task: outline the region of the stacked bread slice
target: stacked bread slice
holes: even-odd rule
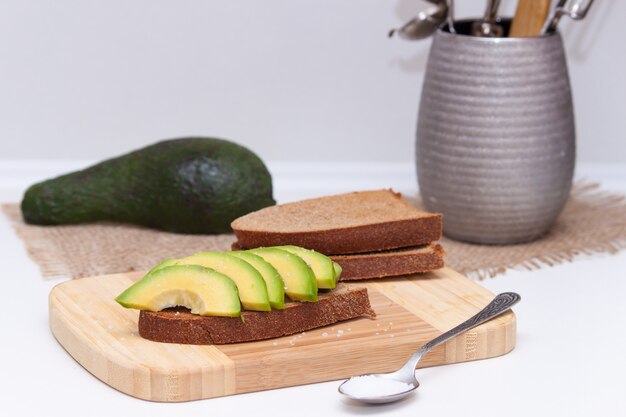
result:
[[[421,211],[410,205],[401,195],[390,190],[375,190],[349,193],[311,199],[265,208],[236,219],[231,225],[238,239],[232,249],[248,249],[267,246],[296,245],[315,250],[329,256],[342,267],[341,280],[353,280],[404,275],[431,271],[443,267],[444,252],[442,247],[434,242],[440,239],[442,234],[442,215]]]

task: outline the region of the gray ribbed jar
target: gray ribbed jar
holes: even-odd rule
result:
[[[444,214],[444,234],[454,239],[485,244],[512,244],[534,240],[547,232],[564,206],[570,191],[575,161],[575,129],[570,86],[562,39],[558,33],[534,38],[484,38],[450,33],[440,29],[434,36],[427,66],[419,110],[416,151],[419,187],[426,209]],[[470,22],[461,22],[454,26],[458,29],[469,28]]]

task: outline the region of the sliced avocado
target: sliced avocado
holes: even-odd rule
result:
[[[249,252],[235,251],[228,253],[247,262],[255,268],[262,276],[266,284],[270,304],[273,309],[284,309],[285,304],[284,302],[285,298],[284,283],[278,271],[269,263],[259,256]]]
[[[341,275],[342,271],[342,267],[337,263],[333,261],[333,266],[335,274],[335,278],[337,282],[338,281]]]
[[[336,282],[335,271],[332,260],[326,256],[318,252],[293,245],[288,245],[286,246],[278,246],[275,248],[287,251],[302,258],[313,271],[315,276],[318,288],[328,289],[332,289],[336,287]]]
[[[244,309],[259,311],[270,311],[271,307],[266,284],[261,274],[247,262],[239,258],[228,253],[212,252],[201,252],[194,255],[181,259],[176,262],[177,265],[198,265],[212,269],[225,275],[232,279],[237,285],[239,292],[239,296]]]
[[[128,288],[115,299],[118,303],[127,308],[154,311],[159,311],[168,307],[181,306],[189,308],[193,314],[197,314],[205,316],[221,316],[236,317],[240,315],[241,307],[237,287],[234,281],[222,274],[210,269],[194,265],[168,266],[148,274]]]
[[[284,291],[290,299],[300,301],[310,301],[314,302],[318,300],[317,291],[317,285],[314,273],[302,258],[284,250],[275,248],[258,248],[247,251],[259,256],[272,265],[278,272],[283,280],[285,286]]]
[[[163,268],[168,266],[172,266],[176,264],[177,260],[176,259],[168,258],[163,261],[152,268],[146,275],[147,275],[155,271]]]

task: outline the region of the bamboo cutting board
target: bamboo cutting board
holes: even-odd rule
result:
[[[371,304],[377,315],[376,319],[355,319],[295,335],[264,341],[215,346],[195,346],[151,342],[140,337],[137,332],[138,311],[121,308],[113,299],[133,282],[141,277],[142,273],[118,274],[70,281],[57,285],[49,295],[50,323],[53,334],[74,359],[99,379],[118,390],[141,399],[169,402],[186,401],[340,379],[359,374],[395,370],[422,344],[463,321],[480,310],[493,298],[493,294],[471,280],[448,268],[436,272],[400,278],[375,280],[349,284],[368,287]],[[509,312],[438,347],[425,356],[419,366],[428,366],[494,357],[512,351],[516,340],[516,322],[514,312]]]

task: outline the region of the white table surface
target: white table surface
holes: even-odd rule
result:
[[[0,394],[0,415],[91,416],[274,416],[379,415],[418,416],[531,416],[535,415],[582,416],[626,416],[626,254],[586,256],[574,262],[530,272],[514,270],[481,283],[493,292],[512,291],[521,293],[523,300],[515,309],[518,322],[517,346],[511,353],[498,358],[419,370],[418,378],[422,384],[416,395],[396,404],[372,407],[360,405],[341,398],[336,391],[338,381],[178,404],[153,403],[132,398],[105,385],[76,363],[55,340],[48,327],[47,296],[52,287],[61,281],[45,281],[4,217],[0,216],[0,261],[3,265],[2,296],[4,311],[0,320]],[[319,166],[291,164],[269,164],[274,174],[275,195],[281,202],[329,192],[385,186],[391,186],[402,191],[415,191],[412,167],[392,165],[324,167],[324,175],[314,173]],[[44,163],[0,161],[0,202],[19,201],[25,185],[54,173],[76,168],[81,162]],[[601,180],[611,189],[626,193],[625,167],[587,167],[584,176]]]

